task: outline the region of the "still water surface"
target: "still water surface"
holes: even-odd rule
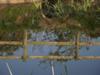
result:
[[[32,60],[25,61],[21,60],[0,60],[0,75],[10,75],[10,74],[6,65],[6,63],[8,63],[13,75],[53,75],[52,71],[52,67],[51,63],[53,62],[54,70],[54,74],[57,75],[100,75],[100,60],[77,60],[61,61],[56,61],[42,60],[34,59]],[[58,52],[60,53],[61,51],[61,54],[65,55],[67,53],[62,53],[63,50],[64,52],[68,47],[67,48],[64,46],[58,47],[60,46],[50,46],[46,45],[44,46],[38,45],[32,46],[34,45],[29,45],[28,50],[29,55],[49,55],[51,53]],[[92,55],[99,56],[100,54],[100,47],[98,46],[94,46],[90,47],[81,47],[80,50],[80,55],[85,56],[83,55],[87,56],[89,55],[92,56]],[[30,40],[29,38],[29,41],[33,41],[35,39],[36,41],[40,41],[44,39],[44,38],[45,33],[38,33],[38,35],[37,35],[34,33],[33,32]],[[23,49],[24,48],[20,47],[11,55],[17,55],[15,56],[21,55],[22,57],[23,53]],[[47,37],[52,39],[46,39],[45,40],[45,41],[49,41],[50,40],[50,41],[56,39],[57,37],[52,34],[52,36]],[[100,38],[96,39],[92,39],[92,41],[100,41]],[[6,53],[3,53],[3,55],[6,55]]]

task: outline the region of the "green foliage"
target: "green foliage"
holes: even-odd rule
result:
[[[78,20],[83,27],[84,29],[84,27],[89,29],[94,30],[99,27],[100,29],[100,11],[96,10],[95,10],[89,9],[91,10],[86,11],[88,12],[84,11],[79,11],[75,13],[77,14],[73,17],[77,20]]]
[[[80,23],[81,27],[89,29],[94,30],[98,27],[100,27],[99,24],[100,26],[100,7],[98,7],[95,9],[92,4],[93,4],[93,1],[91,0],[79,0],[81,1],[77,0],[78,1],[71,0],[74,2],[70,3],[65,3],[61,1],[63,0],[58,0],[58,1],[55,5],[51,6],[49,6],[48,2],[47,4],[49,10],[49,8],[54,10],[54,14],[56,14],[56,17],[54,18],[61,20],[61,22],[65,22],[66,24],[65,20],[66,21],[69,19],[73,19],[72,21],[73,23],[73,20],[79,21],[77,22]],[[38,28],[39,30],[39,22],[40,22],[42,18],[41,17],[41,9],[43,8],[38,7],[34,4],[27,4],[29,5],[25,4],[27,5],[21,5],[9,6],[5,8],[2,11],[0,8],[0,30],[6,30],[10,31],[27,29],[33,29],[33,30]],[[63,27],[63,24],[60,25],[62,25],[61,28]],[[62,29],[66,30],[66,28],[61,29],[64,30]]]
[[[78,1],[74,1],[72,5],[70,6],[73,6],[75,10],[79,10],[88,11],[89,8],[91,8],[93,1],[94,0],[82,0]]]
[[[59,18],[64,17],[65,11],[63,10],[64,6],[62,2],[60,1],[62,0],[58,0],[58,1],[54,6],[55,12],[58,18],[59,17],[61,17]]]
[[[78,21],[81,25],[81,27],[87,29],[92,30],[96,30],[96,28],[100,28],[100,7],[98,6],[96,6],[96,9],[94,5],[93,7],[93,0],[85,0],[81,1],[83,0],[77,1],[79,0],[76,1],[72,0],[74,1],[70,4],[64,4],[66,5],[62,4],[64,3],[58,2],[59,3],[57,7],[59,7],[57,8],[56,9],[57,12],[59,8],[59,11],[59,15],[63,14],[65,16],[62,16],[62,18],[66,17],[70,19],[71,18]],[[95,1],[94,2],[95,4]]]
[[[2,10],[1,9],[0,23],[0,29],[3,30],[9,30],[7,31],[12,30],[10,31],[17,30],[22,30],[28,28],[26,29],[30,29],[38,27],[39,15],[38,17],[39,13],[37,13],[39,9],[36,9],[34,5],[35,4],[30,4],[32,5],[21,5],[9,6],[5,8]]]

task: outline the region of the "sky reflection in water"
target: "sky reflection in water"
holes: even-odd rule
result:
[[[12,71],[13,75],[52,75],[51,66],[51,61],[43,60],[33,59],[35,60],[29,60],[25,62],[22,60],[0,60],[0,75],[10,75],[7,68],[5,64],[7,62],[9,64]],[[63,62],[61,61],[52,61],[54,62],[55,74],[56,75],[100,75],[100,65],[99,67],[100,63],[100,60],[78,60],[74,61],[76,60],[72,60],[70,61]],[[51,53],[53,53],[57,51],[59,47],[57,46],[49,46],[47,45],[43,46],[39,46],[41,45],[37,46],[29,45],[28,50],[29,55],[47,55]],[[100,50],[99,52],[100,47],[98,46],[93,46],[88,48],[86,47],[82,47],[80,50],[80,55],[96,55],[94,56],[100,55]],[[38,35],[34,34],[32,34],[31,39],[29,41],[35,40],[39,41],[44,40],[46,41],[58,39],[57,38],[53,33],[51,36],[48,36],[44,38],[45,33],[41,33],[43,34],[40,33],[42,32],[38,33]],[[14,53],[14,55],[22,55],[23,53],[23,47],[22,49],[21,47],[17,49]],[[66,50],[64,47],[66,46],[64,46],[59,49],[59,52]],[[93,39],[93,41],[99,41],[100,39],[100,38],[96,39]],[[47,39],[50,38],[49,40]]]

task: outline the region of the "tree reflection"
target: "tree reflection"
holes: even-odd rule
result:
[[[55,31],[49,32],[45,32],[44,30],[43,34],[41,33],[40,32],[41,36],[39,36],[43,38],[39,40],[39,41],[58,41],[56,42],[62,41],[66,42],[67,41],[75,41],[75,34],[73,34],[77,32],[72,31],[74,32],[70,31],[66,32],[61,31],[63,32],[53,32]],[[59,56],[65,55],[66,56],[75,55],[75,54],[76,47],[74,46],[57,46],[57,48],[54,52],[54,49],[53,51],[48,53],[48,55]],[[40,65],[41,63],[48,64],[51,66],[48,66],[52,68],[52,75],[54,75],[54,72],[57,72],[54,70],[56,66],[54,65],[57,64],[59,61],[62,65],[64,70],[63,71],[61,75],[68,75],[68,69],[66,63],[66,62],[70,60],[58,60],[52,61],[54,60],[48,60],[50,61],[43,59],[45,60],[40,61]],[[81,42],[85,42],[83,41],[87,42],[91,42],[93,37],[89,36],[87,33],[83,32],[81,32],[80,41]],[[35,35],[33,39],[35,40],[33,41],[38,41],[38,40],[38,39],[34,39],[34,38],[39,38],[37,37]],[[68,33],[69,34],[64,34],[64,33]],[[80,47],[80,50],[82,47],[84,46]],[[49,35],[49,39],[48,37]],[[38,45],[37,47],[39,47]],[[86,47],[88,47],[87,45]],[[43,35],[45,36],[42,36]]]
[[[48,31],[38,32],[35,33],[33,32],[31,37],[33,41],[49,41],[49,42],[53,41],[57,42],[61,42],[74,41],[75,37],[74,33],[75,35],[75,32],[73,31],[69,31],[68,29],[68,33],[66,30],[66,32],[60,31],[61,32],[57,31],[53,31],[49,32]],[[56,49],[54,50],[53,51],[53,52],[50,51],[49,55],[69,55],[67,56],[71,55],[75,55],[74,53],[75,49],[75,46],[56,46],[55,44]],[[41,46],[39,45],[35,46],[37,45],[33,46],[33,49],[40,49],[44,47],[43,45]],[[49,47],[48,46],[48,48],[49,48]]]
[[[59,72],[62,72],[60,73],[59,74],[60,75],[68,75],[68,68],[66,63],[68,62],[66,61],[60,61],[62,60],[58,61],[54,60],[55,61],[51,60],[43,60],[38,63],[40,63],[39,66],[40,64],[40,68],[42,64],[42,67],[44,64],[45,68],[43,67],[41,68],[48,69],[46,68],[49,67],[52,75],[56,75],[56,73],[58,73],[57,68],[56,69],[57,65],[62,65],[60,66],[60,70],[63,70]],[[48,65],[50,66],[46,66],[46,64]]]
[[[23,41],[23,32],[18,31],[16,32],[11,32],[1,31],[0,34],[0,41]],[[6,56],[13,55],[13,54],[20,46],[15,45],[17,46],[13,45],[0,45],[0,56]]]

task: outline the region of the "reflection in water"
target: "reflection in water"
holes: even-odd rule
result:
[[[51,41],[49,42],[53,41],[60,42],[67,41],[65,42],[70,41],[74,41],[74,37],[76,36],[72,35],[75,33],[71,32],[67,31],[69,32],[60,32],[58,33],[53,31],[51,32],[44,31],[42,32],[37,32],[33,33],[32,31],[32,36],[31,37],[32,39],[30,40],[35,41]],[[70,46],[59,46],[55,45],[54,47],[56,47],[56,51],[54,48],[52,53],[51,51],[49,54],[52,55],[73,55],[73,53],[74,47]],[[38,49],[42,49],[40,48],[46,47],[42,45],[41,47],[41,45],[37,46],[35,46],[37,45],[33,46],[33,50],[37,48]],[[50,47],[49,46],[49,48],[50,48]]]
[[[14,75],[13,74],[8,63],[6,63],[6,65],[8,69],[10,75]]]
[[[34,32],[30,31],[29,34],[31,35],[29,39],[28,37],[29,41],[46,41],[53,42],[51,41],[60,42],[64,42],[71,41],[71,42],[75,41],[75,36],[77,35],[73,35],[77,33],[73,30],[72,31],[68,30],[65,32],[61,31],[57,32],[59,31],[53,31],[49,32],[51,31],[47,32],[49,31]],[[60,46],[56,45],[51,47],[46,45],[33,45],[31,46],[33,50],[32,51],[34,55],[34,51],[38,49],[39,50],[44,48],[48,48],[48,52],[47,50],[48,55],[54,55],[57,56],[55,55],[63,56],[61,55],[69,56],[74,55],[75,57],[75,53],[76,47],[75,45],[71,46]],[[0,37],[1,40],[4,41],[21,41],[22,43],[23,39],[23,32],[19,32],[20,31],[16,32],[1,32]],[[3,56],[3,55],[7,56],[9,55],[13,55],[13,54],[17,49],[18,51],[19,46],[20,47],[22,46],[8,45],[0,45],[0,50],[1,48],[0,53],[0,55]],[[92,38],[88,36],[84,33],[81,33],[80,38],[79,37],[80,42],[91,42],[92,40]],[[89,49],[89,46],[85,46],[87,50]],[[80,46],[80,49],[84,47],[84,46]],[[49,49],[53,49],[53,51],[51,50],[50,52]],[[7,36],[9,37],[6,37]],[[30,56],[30,53],[29,54]]]
[[[51,61],[51,63],[52,75],[55,75],[55,70],[53,61]]]
[[[30,67],[32,65],[34,66],[30,69],[28,70],[25,72],[29,71],[30,72],[29,74],[26,75],[35,75],[33,74],[37,75],[41,75],[40,74],[39,72],[39,74],[35,73],[34,72],[35,67],[36,69],[40,69],[38,70],[41,72],[39,65],[38,66],[34,65],[37,63],[43,65],[42,63],[44,63],[44,65],[46,65],[47,72],[43,72],[43,74],[52,75],[50,74],[54,75],[69,75],[67,74],[71,75],[68,72],[68,67],[67,69],[68,65],[65,63],[69,61],[70,60],[54,60],[56,61],[50,60],[45,60],[42,59],[33,64],[31,64],[29,63],[31,63],[36,62],[34,61],[30,62],[30,59],[29,62],[24,62],[23,63],[25,67],[26,64],[24,63],[28,63],[27,67],[28,66],[29,66],[29,64],[30,64]],[[30,56],[30,54],[34,55],[38,55],[36,54],[40,53],[40,55],[46,55],[61,56],[65,55],[66,56],[75,55],[75,46],[60,46],[54,45],[56,46],[38,45],[29,45],[28,51]],[[65,41],[75,41],[75,35],[74,35],[75,33],[71,31],[65,32],[60,32],[58,33],[54,31],[50,32],[45,31],[41,32],[43,31],[39,32],[32,32],[30,31],[31,36],[30,37],[29,41],[58,41],[56,42]],[[18,48],[22,46],[14,46],[13,46],[4,45],[0,46],[1,51],[0,54],[1,56],[5,56],[14,55],[14,53],[17,49],[18,50],[20,49]],[[3,33],[3,37],[2,35],[0,36],[2,40],[11,41],[15,41],[15,40],[19,41],[23,41],[23,34],[22,36],[23,32],[22,34],[18,33],[16,37],[14,36],[12,35],[14,34],[9,34],[9,35],[7,38]],[[89,38],[91,37],[84,36],[86,35],[82,33],[80,39],[80,41],[84,41],[89,42],[93,40],[94,39]],[[80,47],[80,50],[85,47],[82,47],[84,46]],[[16,62],[16,61],[12,64],[17,63],[20,61]],[[49,71],[50,73],[51,74],[46,73]],[[19,73],[18,73],[16,74],[15,75],[20,74],[19,74],[21,73]],[[20,75],[24,75],[25,75],[27,74],[22,74]],[[23,69],[22,71],[21,74],[22,72],[24,72],[24,71]],[[48,65],[49,67],[47,70]],[[37,51],[36,52],[36,53],[33,52]],[[60,65],[58,64],[59,62],[60,64]],[[17,70],[19,71],[20,70],[16,69]],[[16,71],[12,70],[15,72],[16,72]],[[58,67],[60,68],[57,68]],[[29,70],[32,70],[30,71]]]
[[[82,1],[79,2],[79,0],[78,1],[74,0],[71,1],[76,1],[76,3],[74,3],[75,11],[72,7],[68,6],[66,7],[69,9],[63,11],[62,6],[63,3],[59,4],[53,4],[61,7],[60,9],[56,9],[57,11],[50,7],[50,11],[53,10],[53,12],[56,12],[59,14],[57,15],[53,14],[55,15],[50,14],[50,12],[44,12],[46,10],[43,10],[43,14],[49,18],[54,16],[59,18],[53,19],[47,22],[44,20],[41,20],[40,27],[43,27],[43,29],[51,30],[54,29],[53,31],[49,31],[49,32],[45,30],[46,31],[36,32],[30,32],[32,35],[29,41],[47,41],[51,42],[52,41],[59,42],[76,41],[75,38],[77,34],[77,32],[81,32],[76,29],[75,27],[76,30],[65,30],[67,25],[67,24],[72,26],[72,25],[76,27],[79,23],[82,24],[83,31],[87,31],[85,35],[85,32],[81,33],[80,41],[85,41],[90,43],[93,40],[89,37],[98,37],[99,34],[100,36],[99,30],[100,29],[95,27],[100,27],[99,24],[99,13],[100,11],[98,9],[98,13],[96,10],[93,11],[95,5],[97,9],[97,7],[96,4],[99,4],[97,3],[93,3],[94,5],[93,4],[93,9],[91,9],[92,7],[90,7],[89,0],[86,1],[86,6],[85,3],[81,4]],[[54,60],[56,61],[50,60],[42,59],[38,61],[35,58],[35,61],[31,61],[29,60],[25,62],[20,62],[16,60],[13,61],[15,62],[6,61],[11,63],[15,65],[12,66],[14,66],[12,70],[15,72],[14,75],[42,75],[40,74],[47,75],[69,75],[67,74],[73,75],[70,71],[70,74],[68,70],[68,64],[66,67],[66,62],[69,62],[69,60]],[[15,11],[14,11],[16,7],[10,9],[13,9],[9,11],[9,6],[6,13],[6,11],[0,15],[1,17],[1,29],[3,25],[3,29],[8,29],[14,30],[13,27],[16,29],[16,26],[18,29],[21,28],[23,29],[23,27],[28,29],[29,28],[34,26],[36,28],[38,28],[38,25],[37,25],[39,21],[36,20],[40,20],[40,16],[37,17],[37,15],[40,15],[40,13],[37,13],[37,10],[32,11],[34,9],[28,7],[28,10],[27,9],[27,7],[23,6],[25,7],[24,11],[18,11],[22,9],[18,5],[18,9],[16,11],[17,14],[15,14]],[[56,46],[41,45],[35,46],[37,45],[29,45],[28,49],[29,51],[25,54],[29,53],[29,55],[36,55],[39,53],[44,55],[63,56],[69,56],[73,55],[75,59],[76,52],[76,48],[79,48],[80,50],[84,48],[83,46],[79,47],[75,47],[79,44],[78,43],[77,41],[77,45],[71,46],[60,46],[54,45]],[[3,32],[1,31],[0,34],[0,40],[3,41],[19,41],[23,42],[23,32],[17,31],[19,32]],[[14,52],[19,50],[20,49],[18,48],[22,46],[8,45],[0,45],[0,56],[9,56],[14,55]],[[46,71],[41,71],[40,68],[37,63],[38,63],[42,64],[39,62],[45,62],[48,64],[46,65]],[[78,68],[79,63],[78,63],[77,67],[75,62],[73,63],[72,61],[72,64],[75,64],[73,68]],[[28,13],[27,11],[31,11],[29,13],[30,14],[36,14],[36,16],[29,15],[26,14]],[[0,68],[0,71],[7,71],[2,66],[1,64],[2,70]],[[0,73],[2,75],[8,75],[8,73],[6,72]],[[51,5],[49,1],[49,3],[51,6],[54,1],[50,0],[51,1]],[[74,72],[75,73],[74,75],[82,75],[82,73],[80,74],[78,74]],[[30,72],[31,68],[32,70],[31,74],[26,72]],[[12,23],[15,19],[15,23],[14,24]],[[89,46],[86,46],[87,49],[89,49]],[[34,22],[31,22],[31,20],[34,20]],[[25,12],[26,10],[26,13],[25,14],[22,12]],[[87,12],[84,12],[85,9]],[[2,62],[2,59],[0,63],[5,61],[3,61]],[[91,74],[86,74],[89,75],[93,75]],[[97,47],[93,48],[96,49]],[[46,9],[44,7],[42,8]],[[66,19],[70,18],[69,19],[69,20]],[[76,22],[77,19],[78,22]],[[82,69],[84,67],[83,65]],[[100,75],[100,73],[98,74],[98,75]],[[76,10],[78,9],[79,11]],[[43,21],[44,23],[41,22]],[[57,28],[58,30],[55,29]],[[59,29],[61,28],[62,30]],[[89,31],[92,30],[94,31]],[[48,67],[49,65],[49,68],[47,68]],[[38,73],[33,73],[36,72]],[[97,74],[93,74],[96,75],[97,75]],[[45,6],[47,5],[43,5]],[[83,7],[84,9],[82,9]],[[48,8],[47,10],[49,10]],[[10,17],[9,15],[10,13]],[[75,22],[74,21],[75,18]],[[14,26],[15,24],[15,28]],[[35,28],[31,28],[33,29]],[[64,28],[64,32],[63,30]],[[36,50],[36,54],[35,52]],[[73,2],[72,3],[73,5]],[[47,18],[46,20],[47,21]],[[29,26],[31,27],[28,27]],[[80,30],[80,27],[79,28]],[[23,50],[23,47],[22,48]],[[43,51],[40,51],[41,50]],[[97,56],[97,53],[96,54]],[[20,63],[22,64],[19,64]],[[61,64],[58,64],[59,63]],[[64,70],[61,70],[62,69]],[[4,73],[6,74],[3,74]]]
[[[50,60],[43,60],[39,62],[43,69],[46,69],[47,68],[47,66],[45,66],[45,65],[48,65],[48,67],[51,67],[49,69],[51,71],[51,75],[68,75],[68,68],[67,68],[67,64],[66,63],[67,61],[65,62],[60,60],[60,61],[57,61],[55,60],[55,61],[53,61],[52,60],[50,61]],[[60,71],[58,72],[58,68],[57,68],[59,64],[60,67],[59,67]],[[44,66],[43,66],[44,65]]]
[[[22,36],[23,32],[18,32],[20,31],[14,32],[7,32],[3,31],[1,32],[0,33],[0,40],[3,41],[23,41],[23,34]],[[13,53],[21,46],[15,45],[8,45],[4,44],[6,45],[0,45],[0,56],[9,56],[13,55]]]
[[[63,63],[62,61],[62,64],[64,68],[64,72],[62,73],[65,73],[61,75],[68,75],[68,71],[67,66],[64,61]]]

